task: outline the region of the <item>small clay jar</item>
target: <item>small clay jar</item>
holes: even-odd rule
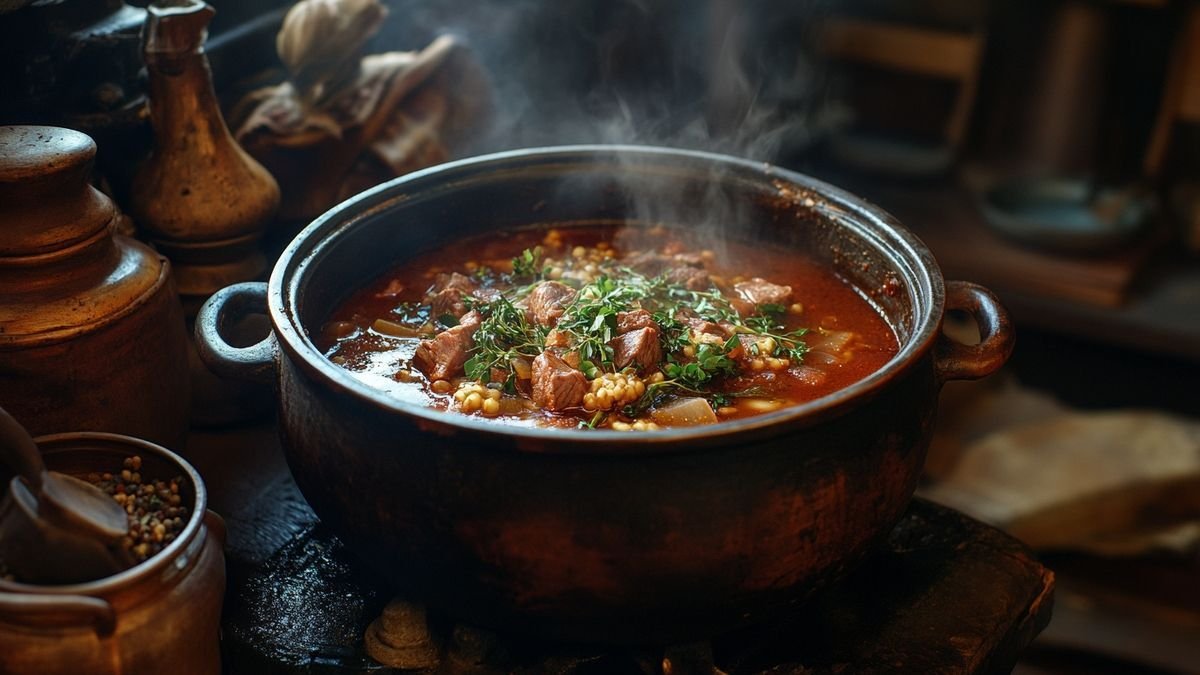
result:
[[[119,213],[111,201],[88,183],[97,146],[88,135],[68,129],[36,126],[0,126],[0,404],[35,435],[75,429],[124,433],[180,448],[187,433],[189,400],[186,326],[167,260],[136,240],[113,234]]]
[[[91,582],[57,586],[43,586],[0,580],[0,673],[137,675],[168,672],[174,675],[216,675],[220,674],[219,627],[225,582],[223,547],[224,527],[219,517],[206,510],[206,487],[195,469],[173,452],[139,439],[105,433],[69,433],[36,438],[48,468],[77,476],[120,468],[125,458],[137,455],[142,458],[141,473],[149,478],[170,479],[181,475],[180,495],[189,508],[188,519],[178,536],[157,554],[123,572]]]

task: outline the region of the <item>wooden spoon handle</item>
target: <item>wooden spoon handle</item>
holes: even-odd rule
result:
[[[25,479],[33,492],[37,493],[41,488],[45,471],[45,467],[40,452],[25,428],[6,411],[0,407],[0,460],[15,474]]]

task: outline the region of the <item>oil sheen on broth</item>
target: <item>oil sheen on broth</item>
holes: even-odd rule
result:
[[[327,356],[365,382],[411,403],[506,424],[650,431],[660,428],[708,424],[760,414],[819,398],[859,380],[884,365],[898,350],[896,335],[871,304],[833,273],[794,253],[727,242],[709,249],[673,229],[594,226],[490,233],[417,256],[358,292],[335,310],[315,340]]]

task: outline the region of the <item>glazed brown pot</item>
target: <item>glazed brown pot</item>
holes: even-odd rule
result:
[[[0,126],[0,404],[35,435],[75,430],[118,432],[181,448],[188,429],[188,333],[167,260],[142,243],[113,233],[120,214],[110,200],[89,184],[96,145],[86,134],[63,128],[36,126]]]
[[[279,387],[281,432],[291,471],[316,512],[362,557],[384,573],[408,596],[470,622],[564,640],[662,643],[703,637],[746,624],[798,601],[854,563],[900,517],[915,487],[929,441],[939,388],[945,380],[981,377],[1001,366],[1013,346],[1013,335],[1004,311],[988,291],[966,283],[945,284],[929,251],[888,214],[829,185],[763,164],[708,154],[649,148],[598,146],[517,151],[457,162],[418,172],[363,193],[321,216],[290,243],[267,284],[242,284],[218,292],[201,311],[197,325],[202,354],[217,372],[275,379]],[[349,293],[421,251],[481,232],[549,223],[562,227],[611,221],[723,227],[725,236],[808,254],[842,275],[878,305],[900,336],[901,351],[887,366],[852,386],[821,399],[761,416],[704,427],[644,433],[506,427],[404,403],[367,386],[324,358],[309,338]],[[274,327],[274,336],[251,348],[233,349],[221,337],[221,325],[247,312],[266,310]],[[942,312],[949,307],[970,312],[981,324],[983,343],[966,347],[941,334]]]
[[[148,673],[170,673],[180,675],[218,675],[221,671],[218,630],[225,582],[223,548],[224,526],[216,515],[206,510],[206,489],[198,473],[178,455],[154,444],[131,437],[102,433],[66,433],[35,438],[48,468],[77,476],[119,468],[126,457],[137,455],[143,458],[142,472],[148,477],[165,478],[184,477],[179,492],[191,509],[187,523],[174,541],[148,560],[118,574],[87,583],[53,586],[24,584],[0,579],[0,672],[75,675],[140,675]]]

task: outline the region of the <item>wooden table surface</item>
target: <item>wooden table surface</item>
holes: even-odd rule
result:
[[[1008,672],[1035,635],[1050,621],[1054,575],[1035,560],[1023,545],[1002,533],[951,510],[918,499],[882,546],[854,573],[777,624],[717,639],[712,645],[719,671],[731,674],[870,673],[880,672],[977,673]],[[385,586],[366,572],[309,509],[288,473],[273,424],[262,423],[224,432],[194,432],[186,453],[208,483],[211,507],[226,519],[228,587],[222,628],[227,673],[237,675],[276,673],[388,673],[363,653],[362,632],[391,596]],[[662,673],[663,649],[623,650],[569,649],[492,636],[507,648],[499,662],[452,668],[445,661],[439,673]]]

